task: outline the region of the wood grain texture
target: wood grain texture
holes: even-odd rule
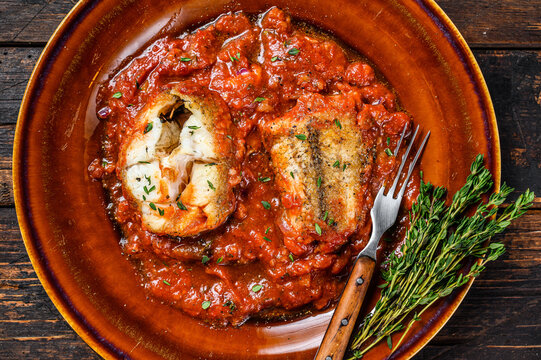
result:
[[[0,355],[0,359],[95,359],[99,358],[74,332],[58,312],[46,294],[35,274],[25,250],[19,231],[14,208],[0,208]]]
[[[415,357],[419,360],[438,359],[541,359],[541,210],[537,209],[529,212],[522,218],[512,224],[506,233],[498,238],[507,246],[507,253],[499,260],[488,265],[487,270],[474,283],[464,301],[450,320],[433,340]]]
[[[14,131],[19,104],[32,68],[45,43],[61,20],[74,4],[71,0],[0,0],[0,359],[95,359],[99,358],[71,329],[52,304],[36,277],[27,255],[18,229],[11,186],[11,157]],[[539,126],[541,118],[541,0],[460,0],[437,0],[439,4],[455,23],[473,49],[489,87],[497,114],[502,150],[502,179],[519,191],[529,188],[541,195],[541,133]],[[492,263],[475,283],[456,313],[442,330],[415,358],[424,360],[431,359],[541,359],[541,202],[538,196],[538,209],[531,211],[512,225],[511,229],[499,238],[509,249],[502,260]]]
[[[76,3],[76,0],[2,0],[0,3],[0,42],[9,43],[19,43],[23,44],[34,43],[40,43],[44,44],[49,38],[60,22]]]
[[[541,2],[537,0],[518,1],[514,0],[484,0],[468,1],[446,0],[436,0],[440,7],[444,10],[464,36],[470,47],[499,48],[541,48]]]
[[[0,49],[0,126],[8,124],[15,124],[16,122],[20,103],[29,78],[33,68],[41,52],[42,48],[26,48],[4,47]]]
[[[497,118],[501,142],[502,168],[502,179],[519,191],[523,191],[529,187],[539,196],[541,196],[541,145],[541,51],[508,51],[476,50],[475,54],[485,78],[492,97]]]
[[[329,325],[316,355],[315,360],[342,360],[346,352],[350,337],[354,330],[357,319],[372,278],[376,264],[375,260],[365,255],[361,255],[356,261],[351,271],[350,275],[343,292],[333,314]]]
[[[455,23],[471,47],[501,47],[541,48],[541,0],[536,0],[435,0]],[[33,44],[45,44],[62,19],[75,4],[76,0],[0,0],[0,43],[9,44],[15,43],[24,45]]]

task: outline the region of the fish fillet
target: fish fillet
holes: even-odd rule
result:
[[[341,95],[331,96],[313,94],[299,98],[297,105],[283,116],[263,126],[266,139],[266,145],[271,155],[272,166],[276,176],[277,184],[281,191],[281,198],[284,209],[281,215],[280,227],[286,238],[285,244],[291,252],[299,256],[309,250],[307,245],[315,240],[333,242],[332,246],[328,246],[329,251],[336,248],[336,242],[345,241],[346,237],[355,231],[359,222],[363,219],[363,195],[366,187],[365,168],[373,161],[368,148],[363,143],[362,134],[356,123],[354,102]]]
[[[186,86],[178,84],[160,93],[150,100],[137,117],[120,151],[121,175],[124,190],[135,202],[139,208],[143,224],[147,230],[157,234],[164,234],[176,236],[193,236],[203,231],[213,229],[225,221],[235,208],[235,198],[233,189],[239,180],[238,167],[235,160],[233,142],[229,136],[232,125],[227,107],[217,95],[194,85]]]

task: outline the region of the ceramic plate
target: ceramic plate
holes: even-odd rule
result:
[[[419,125],[433,132],[421,163],[426,179],[455,191],[464,181],[473,158],[480,152],[487,156],[487,164],[499,182],[500,162],[498,134],[492,104],[479,68],[465,42],[451,22],[432,0],[332,0],[323,5],[320,0],[287,1],[161,0],[83,0],[78,3],[54,33],[37,64],[26,91],[16,129],[14,157],[14,178],[17,213],[26,248],[39,278],[55,305],[74,329],[93,349],[106,358],[163,359],[312,359],[331,315],[329,311],[287,323],[265,324],[248,323],[239,328],[212,329],[170,307],[147,299],[131,265],[122,255],[118,244],[119,236],[106,212],[104,195],[100,183],[89,180],[87,167],[93,156],[89,141],[96,125],[94,101],[97,86],[121,60],[143,46],[173,17],[175,30],[191,29],[212,19],[223,12],[242,10],[256,14],[276,5],[294,16],[327,30],[364,55],[375,65],[397,91],[400,101]],[[467,291],[467,286],[439,303],[415,326],[393,358],[408,359],[433,337],[455,310]],[[385,343],[367,354],[366,359],[384,358],[389,351]]]

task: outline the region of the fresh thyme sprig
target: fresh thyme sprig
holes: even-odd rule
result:
[[[522,215],[531,205],[535,195],[529,189],[498,215],[499,207],[514,189],[503,183],[499,193],[492,194],[486,203],[482,201],[482,195],[486,194],[493,186],[492,176],[483,164],[483,156],[478,154],[471,167],[471,172],[462,188],[456,192],[450,205],[444,204],[447,191],[444,187],[435,187],[429,183],[424,183],[421,176],[420,194],[410,213],[410,226],[405,236],[405,240],[399,252],[393,252],[383,266],[388,269],[381,273],[385,283],[379,286],[382,290],[380,298],[372,311],[363,321],[351,344],[351,359],[358,359],[386,337],[389,348],[397,349],[413,325],[427,309],[439,299],[448,295],[457,288],[461,287],[484,270],[487,262],[495,260],[505,252],[504,244],[486,241],[507,228],[511,221]],[[470,257],[481,258],[480,262],[474,263],[469,270],[463,269],[464,259]],[[390,340],[391,334],[406,328],[398,342],[393,345]],[[472,216],[466,216],[466,211],[477,205]]]

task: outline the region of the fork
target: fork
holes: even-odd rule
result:
[[[430,134],[430,130],[425,136],[413,160],[410,164],[407,173],[396,197],[394,195],[403,169],[407,161],[410,151],[419,131],[418,125],[403,156],[397,174],[389,191],[385,194],[386,189],[384,184],[377,193],[371,212],[372,230],[370,239],[367,245],[358,255],[355,261],[350,275],[314,360],[341,360],[345,353],[352,332],[372,277],[376,262],[377,249],[381,236],[395,223],[404,192],[415,165],[422,152]],[[405,127],[398,142],[394,154],[398,154],[406,132]]]

